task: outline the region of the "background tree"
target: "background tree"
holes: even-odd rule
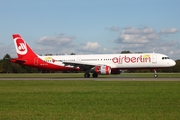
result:
[[[130,51],[122,51],[121,54],[123,54],[132,53]]]
[[[3,64],[3,60],[0,60],[0,73],[4,72],[3,71],[2,64]]]
[[[61,71],[53,71],[45,70],[41,70],[34,68],[21,65],[14,63],[12,63],[10,62],[11,58],[9,54],[6,54],[3,59],[0,60],[0,73],[50,73],[54,72],[58,73],[59,72],[63,72]],[[180,60],[176,60],[176,65],[173,67],[161,69],[156,70],[159,72],[180,72]],[[132,73],[137,72],[141,73],[148,72],[153,72],[152,70],[148,69],[146,70],[129,70],[126,72],[134,72]],[[130,51],[122,51],[122,53],[130,53]],[[75,53],[71,53],[71,55],[75,55]]]
[[[9,54],[6,54],[3,59],[2,66],[2,72],[5,73],[12,73],[12,67],[13,69],[12,64],[11,61],[10,63],[11,58]]]
[[[71,53],[70,55],[77,55],[75,53]]]
[[[180,60],[176,60],[176,65],[171,68],[168,69],[171,69],[171,72],[180,72]]]

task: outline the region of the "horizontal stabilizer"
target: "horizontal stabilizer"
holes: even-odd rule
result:
[[[11,59],[11,62],[18,63],[25,63],[26,61],[27,60],[18,59],[14,58],[16,59]]]

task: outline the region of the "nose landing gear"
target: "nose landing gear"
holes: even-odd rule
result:
[[[157,78],[158,76],[157,72],[154,68],[154,78]]]

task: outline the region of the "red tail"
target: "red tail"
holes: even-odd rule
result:
[[[54,70],[66,70],[64,71],[74,70],[74,68],[63,66],[52,64],[56,61],[53,61],[53,63],[50,63],[46,62],[40,58],[39,57],[39,56],[32,51],[32,50],[19,34],[14,34],[12,35],[14,40],[16,50],[18,57],[18,58],[11,59],[11,62],[17,63],[23,65],[32,67],[41,69]],[[78,68],[77,70],[79,70]]]
[[[18,57],[18,58],[25,59],[30,59],[30,58],[34,59],[36,56],[37,58],[37,56],[23,39],[19,34],[15,34],[11,35],[13,36],[15,46]]]

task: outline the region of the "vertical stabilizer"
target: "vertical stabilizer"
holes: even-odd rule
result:
[[[37,56],[28,45],[19,34],[13,34],[13,36],[12,34],[13,38],[16,50],[18,57],[19,58],[24,59],[28,59],[32,58],[37,57]]]

